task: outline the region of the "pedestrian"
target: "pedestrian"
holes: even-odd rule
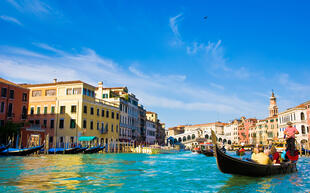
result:
[[[295,154],[295,134],[299,134],[299,132],[296,128],[292,126],[292,122],[288,121],[290,122],[287,122],[288,127],[285,129],[284,134],[286,135],[286,139],[287,149],[290,153],[291,156],[294,156]]]

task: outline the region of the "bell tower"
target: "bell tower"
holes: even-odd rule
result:
[[[272,89],[272,94],[270,98],[269,113],[269,117],[277,116],[278,114],[278,109],[276,101],[276,96],[275,98],[274,93]]]

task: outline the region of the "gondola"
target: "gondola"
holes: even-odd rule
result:
[[[244,156],[245,155],[245,151],[241,151],[241,153],[238,149],[236,152],[237,157],[238,156]]]
[[[72,148],[52,148],[48,150],[48,153],[51,154],[76,154],[77,152],[80,148],[78,147],[74,147]]]
[[[29,155],[38,151],[44,147],[44,145],[40,145],[42,146],[38,146],[29,148],[21,149],[9,148],[1,152],[0,151],[0,155],[7,156],[24,156]]]
[[[1,152],[9,148],[10,144],[9,142],[9,144],[0,146],[0,152]]]
[[[211,150],[203,150],[202,153],[203,154],[208,157],[213,157],[214,156],[214,152]]]
[[[80,148],[76,150],[77,155],[78,153],[82,153],[89,147],[78,147]]]
[[[265,165],[259,164],[252,162],[244,161],[227,155],[220,150],[216,144],[216,137],[214,131],[212,131],[212,140],[215,146],[214,148],[215,150],[215,156],[217,161],[217,165],[220,171],[224,173],[236,175],[241,175],[255,177],[259,177],[275,175],[292,173],[297,172],[296,163],[284,163],[277,165]]]
[[[95,146],[97,147],[86,148],[88,149],[84,150],[84,154],[91,154],[96,153],[104,149],[104,146]]]

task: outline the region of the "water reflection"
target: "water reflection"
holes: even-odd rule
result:
[[[78,173],[80,167],[84,164],[80,157],[68,155],[64,156],[52,156],[37,158],[33,158],[29,157],[22,160],[22,167],[20,168],[23,172],[17,179],[16,181],[9,181],[7,185],[13,185],[23,190],[51,190],[56,188],[60,186],[66,189],[75,190],[77,186],[80,182],[79,178],[82,176]]]
[[[233,176],[220,173],[217,167],[215,159],[199,155],[193,155],[189,153],[181,153],[172,155],[158,155],[154,156],[131,154],[114,154],[74,155],[43,155],[35,157],[20,157],[0,158],[0,192],[37,192],[41,191],[56,192],[70,191],[75,192],[135,192],[139,191],[154,192],[263,192],[310,192],[309,159],[301,159],[298,165],[300,171],[294,174],[281,176],[276,176],[264,178],[256,178],[237,176]]]

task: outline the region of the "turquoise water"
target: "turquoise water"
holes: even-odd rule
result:
[[[155,155],[137,154],[101,154],[85,155],[81,154],[77,155],[45,155],[26,157],[0,157],[0,192],[139,192],[249,192],[310,192],[310,158],[301,158],[298,164],[299,169],[298,173],[282,176],[278,176],[262,178],[253,178],[227,175],[220,172],[217,168],[215,158],[188,152],[184,152],[176,154]]]

